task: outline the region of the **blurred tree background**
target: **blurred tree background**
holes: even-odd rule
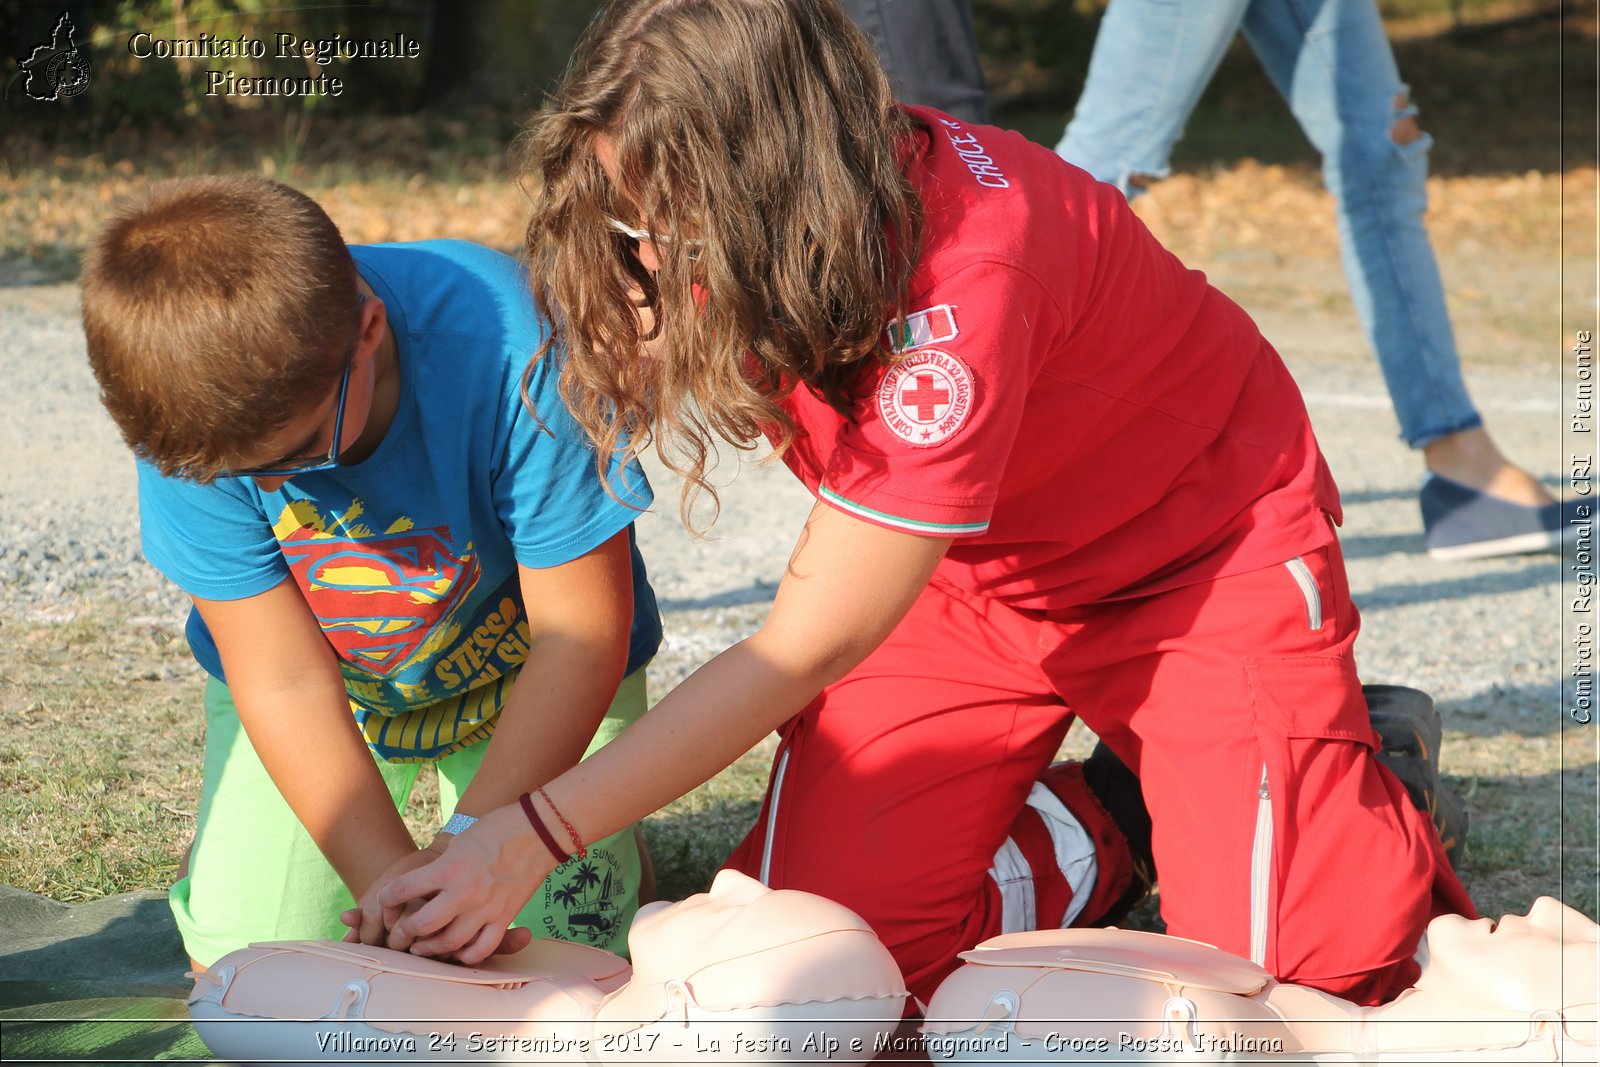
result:
[[[45,40],[60,13],[68,13],[93,64],[93,85],[79,96],[42,106],[8,84],[0,137],[115,150],[123,133],[144,140],[172,135],[221,143],[309,129],[316,121],[409,115],[423,122],[440,115],[513,126],[559,77],[574,42],[598,6],[595,0],[383,0],[343,3],[282,3],[277,0],[121,0],[99,3],[0,0],[0,34],[18,61]],[[1563,59],[1572,80],[1593,72],[1591,5],[1559,0],[1382,0],[1402,66],[1425,107],[1494,117],[1514,107],[1525,122],[1552,113]],[[974,0],[975,21],[997,115],[1004,124],[1059,123],[1068,115],[1084,76],[1104,0]],[[1282,110],[1240,41],[1202,107],[1201,126],[1211,111],[1229,110],[1239,140],[1258,143],[1250,128],[1261,112]],[[243,78],[335,75],[346,83],[342,95],[278,97],[207,95],[205,73],[217,69]],[[419,59],[334,59],[323,66],[301,55],[279,56],[275,47],[280,33],[306,41],[417,41]],[[144,53],[154,41],[258,41],[266,46],[266,57],[138,57],[132,44],[139,33]],[[1564,22],[1569,46],[1561,57],[1557,27]],[[321,150],[337,154],[343,139],[334,137]]]
[[[0,0],[0,38],[7,42],[5,99],[0,104],[0,282],[20,259],[49,278],[70,275],[83,225],[71,216],[119,195],[130,183],[175,173],[247,170],[275,175],[316,191],[362,183],[392,191],[382,209],[392,210],[394,197],[442,187],[470,213],[480,207],[478,183],[505,181],[505,148],[562,70],[573,44],[598,5],[592,0],[380,0],[334,3],[269,0],[116,0],[102,3]],[[1434,173],[1443,176],[1560,173],[1563,141],[1578,162],[1594,160],[1595,16],[1591,0],[1380,0],[1402,68],[1435,141]],[[974,13],[997,122],[1053,145],[1077,97],[1105,0],[974,0]],[[1180,171],[1201,172],[1247,159],[1306,172],[1316,160],[1243,41],[1239,41],[1203,99],[1173,162]],[[91,68],[90,82],[79,95],[54,101],[31,100],[21,90],[22,64],[66,12]],[[278,97],[206,95],[208,70],[245,78],[338,77],[343,94]],[[324,65],[301,54],[276,55],[279,33],[310,41],[416,41],[421,51],[416,59],[333,58]],[[139,57],[159,41],[194,41],[261,41],[266,56]],[[1571,139],[1587,130],[1588,147]]]

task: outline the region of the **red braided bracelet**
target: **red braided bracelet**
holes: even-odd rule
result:
[[[523,792],[518,799],[528,821],[541,840],[556,860],[558,865],[565,863],[569,856],[561,851],[554,837],[539,817],[534,807],[529,793]]]
[[[587,848],[576,830],[555,805],[542,786],[536,788],[536,790],[553,812],[568,834],[574,846],[575,854],[580,858],[587,858]]]

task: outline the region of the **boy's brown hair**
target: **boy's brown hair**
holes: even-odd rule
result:
[[[665,463],[685,476],[685,518],[695,491],[712,491],[706,476],[716,438],[747,448],[767,427],[775,428],[780,452],[795,431],[778,402],[795,388],[811,389],[847,417],[861,368],[879,356],[885,322],[901,310],[920,247],[922,206],[904,171],[918,124],[896,104],[869,43],[832,0],[613,0],[588,30],[561,85],[533,122],[522,144],[523,178],[533,200],[526,240],[538,302],[554,327],[543,353],[565,349],[562,394],[607,461],[614,450],[635,455],[654,441]],[[646,273],[607,216],[669,236],[654,242],[662,268]],[[594,154],[599,137],[613,147],[623,190],[613,189]],[[655,323],[647,336],[636,314],[635,302],[651,306]]]
[[[204,483],[259,458],[259,440],[285,426],[301,406],[329,390],[338,379],[359,323],[356,267],[336,226],[316,203],[300,192],[268,179],[241,176],[182,179],[163,183],[121,208],[85,252],[82,275],[83,321],[89,356],[105,405],[129,446],[163,473]]]

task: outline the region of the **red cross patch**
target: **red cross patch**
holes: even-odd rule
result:
[[[897,436],[916,447],[932,447],[947,441],[961,429],[974,407],[973,379],[966,365],[953,355],[935,348],[923,348],[909,352],[890,367],[877,392],[878,410],[886,426]]]

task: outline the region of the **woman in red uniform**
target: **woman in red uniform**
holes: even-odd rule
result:
[[[1249,317],[1153,240],[1118,193],[1016,134],[894,104],[866,42],[829,0],[622,0],[607,6],[526,142],[535,205],[527,239],[568,401],[605,454],[654,443],[700,489],[714,437],[748,448],[762,433],[817,498],[763,628],[706,664],[603,752],[457,837],[443,858],[388,885],[392,946],[479,960],[557,860],[705,782],[776,727],[783,737],[761,819],[730,863],[775,886],[815,891],[856,909],[896,954],[911,990],[925,1000],[966,948],[1001,931],[1094,923],[1131,889],[1130,849],[1078,765],[1050,762],[1073,718],[1082,718],[1141,780],[1169,931],[1258,960],[1277,976],[1370,1004],[1412,984],[1418,936],[1434,914],[1472,911],[1431,826],[1377,761],[1351,652],[1357,629],[1335,533],[1339,501],[1292,379]]]

